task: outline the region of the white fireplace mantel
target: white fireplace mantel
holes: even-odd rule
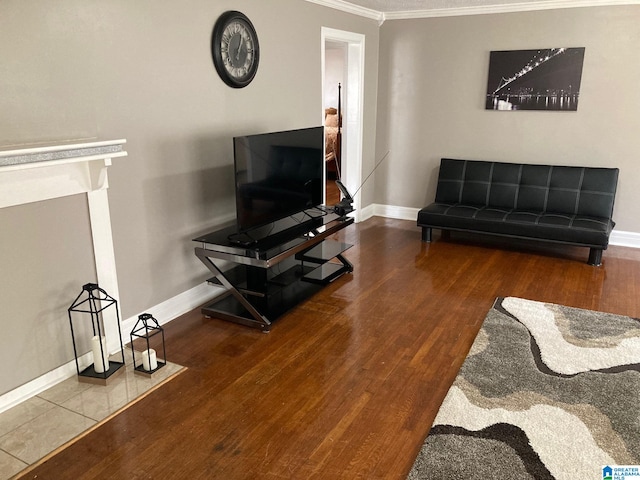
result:
[[[119,299],[118,285],[107,192],[108,184],[107,170],[113,158],[126,156],[127,152],[123,149],[126,139],[85,143],[71,143],[40,147],[9,150],[0,150],[0,208],[4,208],[78,194],[86,194],[89,208],[90,220],[97,277],[97,283],[114,298]],[[116,322],[110,321],[105,323],[109,349],[113,351],[118,348],[120,340],[117,330],[110,332],[108,325],[118,326]],[[78,292],[70,292],[70,303],[83,286],[79,285]],[[87,279],[88,284],[93,279]],[[105,314],[110,315],[106,309]]]
[[[106,172],[112,158],[126,156],[127,152],[122,149],[126,140],[74,144],[63,144],[51,146],[10,150],[0,150],[0,208],[12,206],[77,194],[103,190],[108,187]]]

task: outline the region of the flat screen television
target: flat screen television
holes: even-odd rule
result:
[[[237,232],[246,232],[272,223],[321,204],[323,197],[323,167],[324,127],[313,127],[301,129],[234,137],[234,155]]]

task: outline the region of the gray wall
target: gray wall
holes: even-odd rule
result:
[[[232,169],[232,137],[236,135],[320,125],[323,119],[321,80],[321,26],[360,33],[366,35],[365,140],[363,171],[373,166],[379,29],[376,22],[298,0],[173,1],[165,0],[0,0],[0,147],[53,143],[71,140],[85,141],[127,138],[128,157],[115,160],[109,170],[109,196],[123,320],[202,283],[208,277],[206,268],[194,257],[191,239],[235,217]],[[73,359],[66,309],[86,282],[95,281],[87,207],[83,197],[75,196],[45,204],[34,204],[0,210],[1,251],[0,296],[0,363],[20,366],[1,371],[0,395]],[[242,10],[255,24],[261,47],[260,69],[254,81],[245,89],[230,89],[217,76],[209,55],[212,26],[223,11]]]
[[[640,218],[637,214],[637,206],[640,202],[640,134],[640,65],[638,49],[640,45],[640,6],[614,6],[427,19],[386,21],[380,29],[379,92],[376,159],[389,150],[389,156],[375,175],[375,203],[418,208],[433,200],[439,159],[444,157],[521,162],[620,167],[621,172],[614,216],[618,223],[616,230],[640,233]],[[550,47],[586,47],[578,112],[519,111],[515,112],[486,111],[484,107],[490,51],[543,48]]]

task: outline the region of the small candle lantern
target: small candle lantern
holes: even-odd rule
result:
[[[131,345],[133,356],[134,372],[141,375],[150,376],[166,364],[166,356],[164,331],[155,318],[150,313],[144,313],[138,316],[138,320],[131,333]],[[159,334],[161,341],[162,358],[159,360],[157,351],[151,348],[151,338]],[[136,352],[136,345],[144,349],[140,352]]]
[[[124,372],[124,354],[117,301],[95,283],[86,283],[82,291],[68,309],[76,367],[79,381],[87,383],[106,385],[118,373]],[[78,329],[74,329],[74,318],[82,317],[86,320],[87,313],[91,322],[91,352],[93,363],[81,371],[80,367],[76,335]],[[103,312],[110,307],[115,308],[115,317],[109,315],[117,324],[118,337],[121,361],[109,360],[109,350],[105,333],[105,320]]]

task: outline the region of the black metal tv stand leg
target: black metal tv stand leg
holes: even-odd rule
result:
[[[249,318],[220,311],[215,309],[215,316],[220,318],[247,326],[260,329],[265,332],[270,331],[271,322],[254,307],[243,295],[225,276],[222,270],[219,269],[211,259],[206,256],[205,249],[199,248],[195,248],[195,254],[210,271],[214,274],[216,278],[228,291],[213,302],[232,294],[238,302],[242,305],[253,318]]]
[[[340,254],[335,257],[344,265],[346,271],[349,272],[353,272],[354,268],[352,264],[341,254]]]

